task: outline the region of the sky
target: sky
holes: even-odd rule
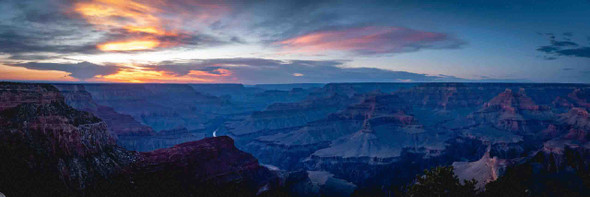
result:
[[[590,0],[565,0],[561,1],[539,0],[423,0],[354,1],[292,0],[1,0],[0,5],[0,81],[11,81],[153,83],[237,83],[252,84],[275,83],[382,82],[489,82],[590,83]]]

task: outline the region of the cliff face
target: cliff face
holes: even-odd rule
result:
[[[11,83],[3,82],[0,85],[1,90],[0,95],[0,110],[4,110],[6,109],[15,107],[21,104],[28,103],[49,104],[53,102],[58,101],[63,98],[56,90],[53,86],[49,85],[41,85],[27,84]]]
[[[217,111],[224,104],[223,100],[213,96],[204,95],[196,91],[188,85],[174,84],[89,84],[84,86],[87,92],[91,94],[94,101],[99,104],[113,108],[117,112],[130,115],[139,122],[150,127],[156,131],[174,129],[183,127],[191,130],[204,129],[206,122],[214,117],[212,113]]]
[[[0,115],[0,157],[4,159],[0,167],[0,190],[8,196],[78,196],[125,195],[129,196],[152,195],[148,192],[171,193],[190,195],[194,193],[211,194],[204,186],[226,188],[225,193],[241,192],[246,195],[253,195],[263,188],[271,189],[276,186],[275,175],[260,165],[254,157],[235,148],[231,139],[226,137],[210,138],[201,141],[185,143],[169,148],[146,153],[131,152],[117,146],[107,129],[107,124],[90,113],[77,110],[67,105],[58,90],[52,86],[36,84],[0,83],[0,93],[3,106]],[[167,184],[153,184],[160,181],[175,183],[175,187],[161,187]]]
[[[34,191],[45,191],[49,194],[74,194],[101,180],[107,179],[122,171],[125,166],[132,162],[135,155],[116,146],[115,142],[108,132],[106,124],[88,112],[78,111],[66,105],[63,98],[54,87],[47,85],[1,83],[0,88],[4,107],[0,114],[0,154],[4,161],[1,165],[2,189],[9,196],[13,194],[17,196],[30,194]],[[29,188],[37,188],[40,190],[33,190]]]
[[[184,185],[186,190],[192,191],[200,193],[200,190],[212,190],[204,186],[213,187],[223,190],[223,187],[237,187],[246,190],[244,194],[254,194],[264,187],[272,188],[277,186],[278,183],[275,175],[271,173],[268,169],[259,165],[257,160],[249,154],[241,151],[236,148],[231,138],[224,136],[222,137],[208,138],[198,141],[183,143],[170,148],[157,150],[150,152],[142,153],[136,168],[136,172],[135,177],[141,176],[142,177],[148,176],[153,177],[153,181],[162,181],[162,177],[185,181]],[[134,184],[140,187],[153,186],[145,181]],[[189,183],[192,185],[185,185]]]
[[[124,172],[106,182],[99,183],[90,193],[97,196],[218,196],[254,196],[258,193],[269,192],[279,187],[279,180],[276,174],[261,166],[255,158],[248,154],[237,149],[230,137],[217,137],[215,138],[206,138],[202,140],[184,143],[168,148],[138,154],[136,161],[129,166]]]
[[[494,86],[483,84],[474,85],[458,83],[442,83],[438,84],[425,84],[410,88],[403,89],[395,94],[407,99],[409,103],[410,101],[413,106],[426,109],[433,109],[437,111],[456,111],[460,109],[473,109],[479,107],[484,103],[504,90],[503,85]]]
[[[61,94],[65,97],[65,102],[70,106],[78,110],[90,112],[95,115],[106,123],[110,131],[116,136],[150,136],[155,134],[151,128],[136,121],[132,116],[116,112],[113,108],[98,104],[94,101],[91,94],[87,91],[83,85],[62,84],[60,85],[54,85],[59,89]]]

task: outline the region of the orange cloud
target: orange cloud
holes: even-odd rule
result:
[[[204,71],[198,70],[191,70],[188,75],[192,76],[203,77],[222,77],[231,76],[232,74],[232,72],[231,71],[226,69],[219,68],[214,70],[215,72],[216,73]]]
[[[103,51],[128,51],[141,50],[145,50],[152,49],[160,45],[160,41],[156,40],[130,40],[132,41],[111,42],[98,45],[97,44],[97,48]]]
[[[73,11],[83,17],[86,21],[95,26],[100,30],[109,31],[115,30],[116,31],[122,30],[128,33],[127,38],[123,40],[117,40],[97,45],[98,49],[104,51],[123,51],[146,50],[157,48],[176,46],[185,35],[183,28],[187,27],[186,23],[212,23],[221,17],[229,8],[214,3],[209,4],[190,1],[178,1],[170,0],[166,1],[158,0],[147,0],[143,1],[131,0],[92,0],[75,3],[73,7]]]
[[[417,50],[421,48],[435,47],[449,38],[446,34],[420,31],[398,27],[377,27],[372,26],[368,27],[353,28],[341,30],[333,30],[319,31],[273,43],[279,45],[290,52],[309,53],[315,53],[325,51],[345,51],[368,54],[383,53],[391,53]]]
[[[135,66],[132,68],[126,68],[121,70],[114,74],[102,76],[97,76],[94,81],[128,83],[212,83],[231,82],[235,82],[235,80],[232,76],[232,72],[226,69],[217,69],[212,72],[192,70],[186,75],[181,76],[170,74],[169,72],[163,71],[147,70],[141,67]]]

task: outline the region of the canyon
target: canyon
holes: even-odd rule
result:
[[[360,190],[386,190],[410,184],[423,170],[437,166],[453,166],[458,177],[464,180],[476,179],[480,190],[502,183],[504,177],[521,177],[514,169],[535,169],[544,175],[538,180],[547,180],[557,177],[581,177],[590,170],[590,85],[582,84],[468,83],[349,83],[261,85],[247,86],[238,84],[60,84],[0,83],[0,118],[3,155],[15,164],[2,166],[2,176],[18,176],[9,171],[27,174],[19,177],[26,177],[41,173],[44,179],[22,180],[28,184],[43,182],[56,183],[53,187],[72,194],[86,196],[107,191],[125,194],[127,188],[132,188],[133,195],[172,192],[181,196],[198,194],[209,195],[204,188],[228,187],[227,191],[253,195],[280,191],[296,196],[349,196]],[[8,195],[22,186],[9,184],[2,192]],[[543,194],[544,187],[531,187],[532,194]],[[584,185],[570,190],[577,192],[588,191]]]

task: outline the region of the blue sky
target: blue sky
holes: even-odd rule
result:
[[[8,0],[0,2],[0,80],[72,81],[101,82],[271,83],[348,82],[375,81],[383,82],[416,81],[476,81],[567,82],[590,83],[590,0],[554,1],[361,1],[238,1],[140,0],[130,1],[108,0],[72,1],[64,0]]]

